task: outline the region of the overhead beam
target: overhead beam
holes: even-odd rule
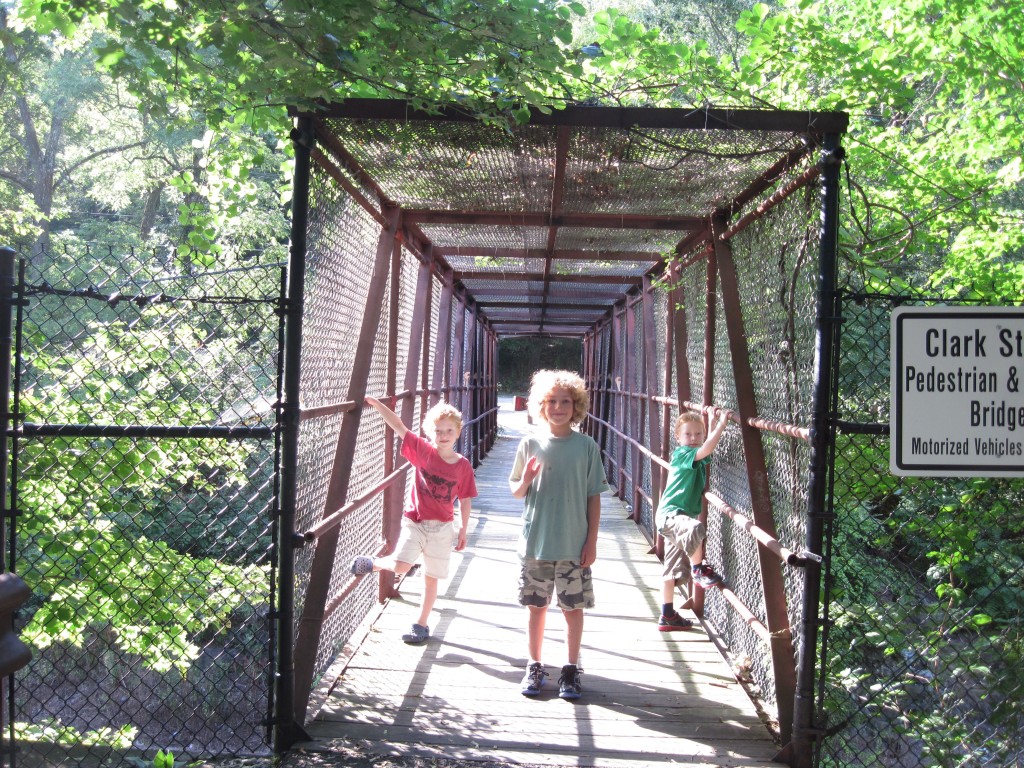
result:
[[[623,291],[578,290],[558,292],[556,286],[550,295],[556,298],[575,298],[601,301],[605,300],[613,302],[620,301],[623,297]],[[507,288],[474,288],[470,292],[477,301],[482,297],[490,296],[507,297],[511,294]],[[544,294],[538,288],[515,292],[516,296],[526,298],[540,297]]]
[[[845,133],[848,127],[848,115],[841,112],[826,112],[713,108],[674,108],[570,106],[546,114],[531,107],[529,125],[564,125],[588,127],[738,130],[825,133]],[[307,113],[315,119],[346,117],[362,119],[387,119],[405,122],[415,120],[478,123],[479,117],[454,105],[431,113],[413,108],[404,100],[348,98],[339,103],[321,103]],[[301,110],[291,106],[290,115],[303,114]]]
[[[552,282],[566,282],[586,284],[616,284],[633,286],[642,284],[642,276],[604,275],[583,274],[575,275],[553,274],[547,277]],[[479,270],[475,271],[461,271],[455,270],[452,279],[464,281],[468,280],[527,281],[542,282],[545,278],[544,273],[518,273],[511,275],[498,271]],[[472,293],[472,289],[466,288]],[[506,289],[505,294],[510,293]]]
[[[642,214],[630,214],[578,213],[553,216],[546,212],[527,211],[514,213],[488,210],[450,211],[427,209],[409,209],[404,212],[405,220],[418,225],[453,225],[563,227],[571,227],[605,229],[645,229],[683,231],[703,229],[706,225],[706,219],[692,216],[653,216]]]
[[[627,251],[591,249],[555,249],[550,255],[553,260],[616,261],[635,262],[656,262],[666,257],[664,253],[652,251]],[[473,247],[462,246],[450,247],[435,247],[433,252],[446,258],[457,257],[512,259],[546,259],[549,254],[545,249],[536,248],[531,249]]]

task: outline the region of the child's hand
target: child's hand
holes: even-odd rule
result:
[[[590,567],[597,560],[597,549],[596,542],[591,542],[588,540],[584,545],[580,555],[580,566],[584,568]]]
[[[542,467],[537,457],[533,455],[525,464],[522,477],[525,483],[531,483],[536,476],[541,472]]]
[[[466,548],[467,540],[467,530],[465,527],[461,527],[458,534],[457,542],[455,547],[455,551],[461,551]]]

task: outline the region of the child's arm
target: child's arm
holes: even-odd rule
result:
[[[587,512],[588,528],[587,537],[580,555],[580,567],[590,567],[597,559],[597,540],[600,523],[601,499],[600,495],[592,495],[587,498]]]
[[[714,408],[711,416],[712,424],[707,437],[694,456],[695,461],[702,460],[711,454],[717,446],[720,439],[733,414],[729,409]]]
[[[458,540],[454,550],[461,551],[465,548],[467,541],[468,526],[471,514],[471,510],[472,498],[460,498],[459,503],[461,515],[461,527],[458,534]]]
[[[523,469],[522,475],[518,481],[509,479],[510,492],[516,499],[525,497],[533,480],[539,473],[541,469],[541,465],[537,457],[533,456],[528,459]]]
[[[391,427],[399,438],[403,438],[408,431],[408,429],[394,411],[375,398],[367,396],[364,401],[380,412],[383,417],[385,422]]]

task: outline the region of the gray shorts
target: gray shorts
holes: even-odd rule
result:
[[[521,561],[521,569],[519,583],[519,601],[521,605],[539,607],[549,606],[553,592],[559,607],[565,611],[594,607],[595,603],[591,571],[589,567],[581,568],[577,561],[565,560],[557,561],[529,559]]]
[[[683,514],[679,514],[669,518],[659,532],[664,537],[665,545],[663,567],[663,581],[673,581],[676,586],[682,586],[691,582],[690,556],[696,552],[706,537],[706,527],[699,519]]]
[[[426,576],[441,579],[447,579],[452,550],[455,540],[455,530],[453,521],[446,522],[429,520],[417,522],[403,516],[401,523],[401,531],[394,555],[395,560],[413,564],[422,554],[423,560],[423,571]]]

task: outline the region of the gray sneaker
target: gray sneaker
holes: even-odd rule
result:
[[[372,572],[374,564],[374,558],[361,555],[354,558],[350,566],[351,573],[356,576],[361,576]]]
[[[525,696],[536,696],[540,693],[547,675],[541,662],[535,662],[529,665],[522,681],[521,693]]]
[[[430,633],[428,627],[414,623],[410,632],[402,635],[402,639],[405,643],[414,645],[424,643],[429,637]]]

